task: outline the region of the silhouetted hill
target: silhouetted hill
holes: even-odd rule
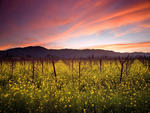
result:
[[[83,50],[73,49],[59,49],[61,50],[53,49],[47,49],[43,47],[39,46],[30,46],[28,47],[21,48],[17,48],[9,49],[4,51],[0,51],[0,57],[6,57],[10,56],[17,57],[32,57],[36,58],[45,57],[48,55],[58,58],[87,58],[91,57],[91,58],[108,57],[108,58],[111,57],[124,57],[128,56],[128,55],[132,57],[143,56],[149,57],[150,55],[150,53],[134,52],[136,53],[122,53],[105,50],[97,49],[87,49]]]
[[[9,49],[5,51],[1,51],[0,55],[5,56],[9,55],[10,56],[21,57],[26,56],[30,57],[28,56],[35,57],[43,57],[47,54],[48,50],[46,48],[38,46],[28,46],[30,47],[18,48]]]

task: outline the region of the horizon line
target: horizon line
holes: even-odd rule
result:
[[[40,47],[44,48],[48,50],[66,50],[64,49],[69,50],[100,50],[113,52],[120,53],[150,53],[150,52],[137,52],[135,51],[131,52],[133,51],[129,52],[121,52],[113,50],[106,49],[96,48],[48,48],[43,46],[37,45],[33,46],[22,46],[24,47],[20,46],[14,47],[2,50],[0,50],[1,51],[7,51],[13,49],[21,48],[24,49],[22,48],[35,47]],[[125,45],[123,44],[117,44],[120,45]],[[116,45],[115,43],[114,45]],[[103,46],[105,46],[104,44]],[[132,43],[131,42],[131,44],[132,44]]]

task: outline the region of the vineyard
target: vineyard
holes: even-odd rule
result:
[[[137,59],[121,58],[119,59],[69,59],[65,60],[55,59],[28,59],[24,60],[8,59],[6,60],[4,59],[0,61],[0,112],[3,113],[68,113],[128,113],[146,113],[150,112],[150,72],[150,60],[142,58],[143,59]]]

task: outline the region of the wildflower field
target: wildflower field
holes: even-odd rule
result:
[[[32,61],[27,61],[23,62],[17,61],[14,63],[10,62],[6,62],[1,63],[0,68],[0,112],[3,113],[72,113],[135,113],[146,113],[150,112],[150,71],[147,66],[143,65],[139,60],[135,60],[127,69],[126,63],[123,64],[124,68],[121,70],[121,64],[117,61],[113,61],[105,60],[100,63],[100,66],[98,61],[72,61],[66,61],[58,60],[55,64],[51,62],[46,61],[42,62],[42,64],[38,61],[34,61],[34,65]],[[54,64],[55,66],[55,72],[54,69]]]

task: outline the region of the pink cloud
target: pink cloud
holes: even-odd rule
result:
[[[150,52],[150,42],[141,42],[139,43],[134,43],[120,44],[115,44],[101,45],[97,46],[99,45],[91,47],[88,48],[97,49],[101,49],[112,50],[122,52],[128,51],[129,52],[134,52],[135,50],[138,51],[138,50],[142,50],[143,47],[145,49],[146,47],[146,51],[144,52]]]
[[[47,41],[51,42],[52,41],[60,41],[65,40],[71,38],[73,38],[85,35],[89,35],[102,31],[110,29],[113,29],[128,25],[144,21],[148,19],[150,19],[150,14],[149,16],[150,9],[146,9],[149,5],[145,4],[141,5],[140,4],[141,8],[141,10],[139,10],[140,8],[137,8],[134,5],[134,8],[128,9],[127,9],[128,11],[119,12],[117,14],[113,14],[113,16],[110,16],[108,20],[108,17],[104,17],[100,19],[98,23],[95,22],[98,22],[97,20],[92,20],[92,21],[93,24],[90,23],[91,22],[87,23],[83,20],[78,21],[77,23],[64,32],[62,33],[47,37],[46,40]],[[131,31],[134,32],[139,32],[135,30],[139,30],[141,28],[137,29],[137,28]],[[124,34],[129,33],[129,31],[125,33],[120,33],[118,35],[120,34],[120,36]],[[126,13],[128,12],[132,12],[133,13]],[[139,11],[137,11],[134,10],[137,9]],[[139,5],[137,5],[137,7],[139,7]],[[132,11],[136,11],[135,12],[134,12]]]
[[[25,13],[31,13],[24,11],[22,7],[25,5],[26,10],[33,12],[27,16],[23,18],[12,19],[12,18],[8,19],[7,28],[0,32],[0,39],[9,37],[13,36],[14,40],[13,42],[9,42],[7,46],[1,46],[0,48],[7,48],[17,46],[40,45],[46,45],[47,43],[58,42],[60,43],[66,40],[99,33],[106,30],[110,30],[114,31],[120,27],[127,26],[127,25],[136,24],[137,28],[131,28],[123,32],[118,31],[114,33],[116,37],[121,37],[127,34],[132,33],[140,32],[146,29],[150,28],[148,24],[143,24],[143,21],[150,20],[150,0],[143,0],[132,3],[134,1],[126,1],[129,5],[122,5],[122,7],[116,7],[119,9],[111,8],[114,4],[119,6],[120,1],[112,0],[76,0],[76,2],[68,0],[67,2],[61,1],[56,1],[51,2],[47,2],[44,4],[39,3],[39,7],[35,7],[33,2],[25,2],[25,4],[19,1],[11,7],[11,4],[8,5],[8,14],[10,14],[9,11],[13,10],[13,12],[20,12],[16,9],[18,8]],[[29,37],[34,37],[38,40],[31,41],[27,41],[27,38],[22,38],[22,42],[17,44],[16,43],[17,38],[20,38],[20,35],[26,35],[22,37],[32,36]],[[50,44],[45,47],[52,47]],[[19,14],[16,13],[17,17],[20,17]],[[31,10],[28,9],[28,5]],[[37,8],[39,10],[34,10]],[[62,47],[61,45],[57,47]],[[15,15],[11,15],[12,17]],[[128,3],[131,2],[131,4]],[[24,16],[26,15],[21,15]]]

